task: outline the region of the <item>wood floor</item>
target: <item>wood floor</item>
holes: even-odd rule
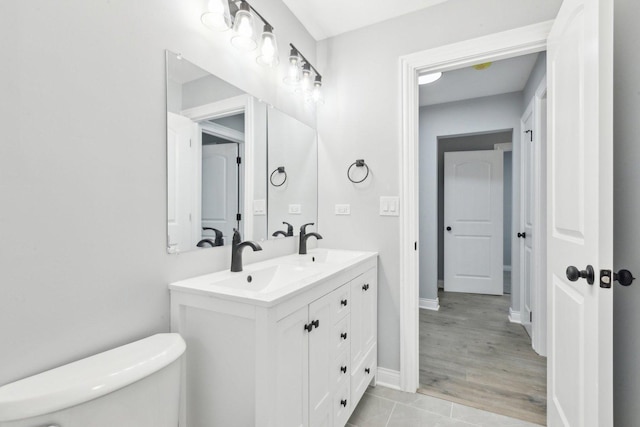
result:
[[[521,325],[510,323],[507,318],[510,296],[494,296],[446,292],[439,291],[440,311],[420,310],[420,388],[419,392],[473,407],[544,425],[546,421],[546,358],[539,356],[532,350],[529,336]]]

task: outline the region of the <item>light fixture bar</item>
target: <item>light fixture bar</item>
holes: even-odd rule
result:
[[[302,54],[300,50],[295,47],[292,43],[289,43],[290,47],[297,52],[297,53],[305,63],[307,63],[315,73],[315,74],[321,78],[322,78],[322,76],[307,58]]]

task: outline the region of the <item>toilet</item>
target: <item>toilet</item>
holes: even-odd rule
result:
[[[0,387],[0,427],[176,427],[178,423],[180,394],[181,358],[187,346],[179,334],[164,333],[152,336]]]

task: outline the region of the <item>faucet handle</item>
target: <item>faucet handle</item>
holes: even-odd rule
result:
[[[282,222],[284,223],[282,224],[287,225],[287,231],[286,235],[289,236],[293,236],[293,226],[289,223],[285,221]]]
[[[311,222],[313,223],[308,223],[301,226],[300,229],[301,234],[305,234],[306,232],[306,227],[310,225],[314,225],[315,223]]]

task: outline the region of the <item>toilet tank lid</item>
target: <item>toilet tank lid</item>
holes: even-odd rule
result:
[[[186,345],[180,334],[164,333],[159,334],[71,363],[0,387],[0,422],[29,418],[46,414],[71,407],[97,398],[124,387],[142,379],[165,367],[180,357],[186,349]]]

